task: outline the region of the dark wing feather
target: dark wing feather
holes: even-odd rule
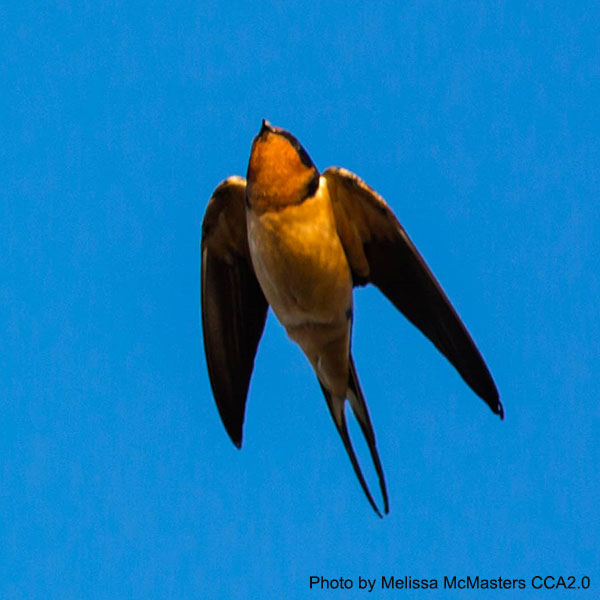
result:
[[[385,201],[359,178],[345,169],[329,168],[323,174],[327,181],[334,210],[337,228],[352,268],[355,284],[374,283],[406,317],[429,338],[454,366],[469,386],[489,405],[493,412],[503,417],[503,409],[496,386],[484,361],[467,330],[431,271]]]
[[[258,344],[264,328],[268,305],[253,271],[247,241],[245,210],[245,180],[239,177],[230,177],[217,187],[210,200],[203,220],[201,249],[202,253],[201,281],[202,313],[205,352],[213,394],[223,423],[234,444],[241,448],[246,399]]]

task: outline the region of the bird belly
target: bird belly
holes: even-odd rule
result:
[[[268,302],[290,337],[300,345],[324,384],[329,388],[342,389],[344,395],[348,380],[348,362],[352,307],[352,279],[346,256],[336,231],[328,196],[319,193],[298,205],[290,206],[278,211],[267,212],[257,215],[251,210],[247,211],[248,236],[251,257],[256,276]]]
[[[328,197],[319,193],[301,203],[281,210],[256,215],[250,210],[247,215],[249,245],[253,266],[258,280],[269,303],[284,326],[301,324],[306,322],[331,323],[346,319],[346,314],[352,307],[352,280],[347,260],[336,230]]]

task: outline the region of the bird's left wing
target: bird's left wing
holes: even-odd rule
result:
[[[493,412],[503,417],[503,409],[496,386],[484,361],[467,330],[435,277],[385,201],[356,175],[342,168],[329,168],[323,173],[330,194],[338,232],[351,267],[355,285],[361,285],[370,282],[377,286],[402,313],[433,342],[457,370],[466,382],[489,406]]]
[[[268,305],[254,273],[249,252],[246,228],[245,204],[246,182],[242,177],[230,177],[216,188],[209,202],[202,225],[201,300],[205,352],[212,389],[219,413],[230,438],[237,447],[241,447],[246,399],[258,344],[262,334],[268,309]]]

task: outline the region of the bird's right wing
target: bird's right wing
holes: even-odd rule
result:
[[[240,177],[230,177],[216,188],[208,204],[202,224],[201,261],[201,303],[205,353],[213,393],[221,419],[231,439],[237,447],[241,447],[246,399],[258,344],[262,335],[268,309],[268,304],[253,271],[247,240],[245,206],[246,181]]]

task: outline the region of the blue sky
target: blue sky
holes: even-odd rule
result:
[[[600,453],[599,357],[600,121],[599,7],[591,3],[328,3],[313,6],[293,1],[234,7],[233,3],[84,3],[64,1],[0,8],[0,273],[0,423],[0,598],[251,598],[364,597],[356,588],[359,576],[524,578],[529,587],[517,597],[539,597],[528,585],[535,575],[591,576],[592,591],[568,594],[590,598],[600,587],[598,457]],[[354,355],[373,421],[390,494],[391,515],[378,520],[362,495],[308,363],[270,315],[259,350],[249,396],[242,452],[234,448],[222,427],[211,394],[202,347],[199,305],[199,236],[204,209],[214,187],[229,174],[245,174],[250,145],[263,117],[296,134],[320,169],[339,164],[357,173],[386,198],[444,287],[474,337],[497,382],[506,411],[504,423],[495,417],[437,352],[374,288],[355,292]],[[354,590],[330,592],[309,589],[309,576],[352,578]],[[473,592],[442,592],[439,597],[469,597]],[[512,597],[511,592],[487,592],[486,598]]]

